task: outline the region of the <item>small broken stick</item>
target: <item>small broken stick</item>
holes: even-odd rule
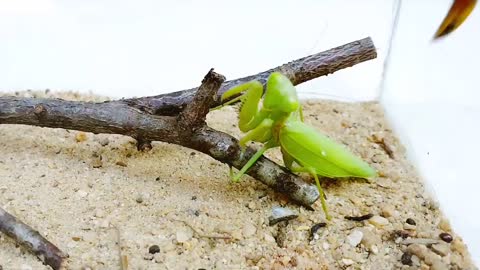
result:
[[[379,145],[391,159],[395,159],[394,152],[392,148],[385,142],[385,138],[377,135],[375,134],[373,134],[370,139],[373,142]]]
[[[63,252],[53,244],[43,237],[40,233],[16,218],[0,207],[0,231],[12,238],[18,243],[30,250],[45,264],[51,266],[54,270],[61,269],[64,261],[69,255]]]
[[[362,221],[367,220],[373,217],[373,214],[370,213],[365,215],[359,216],[345,216],[345,219],[353,221]]]

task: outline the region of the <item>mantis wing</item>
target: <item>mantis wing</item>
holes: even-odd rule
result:
[[[285,122],[285,126],[281,129],[279,138],[282,149],[295,159],[302,166],[308,168],[313,168],[320,175],[331,177],[350,177],[348,176],[367,178],[375,176],[377,172],[365,162],[351,153],[348,149],[316,131],[315,129],[299,121]]]

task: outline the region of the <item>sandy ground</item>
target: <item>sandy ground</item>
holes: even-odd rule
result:
[[[308,211],[292,203],[246,175],[238,185],[230,182],[227,166],[201,153],[167,143],[154,143],[151,152],[137,152],[134,139],[124,136],[83,133],[75,131],[0,124],[0,203],[4,209],[38,230],[69,255],[67,269],[121,269],[121,258],[128,262],[128,269],[475,269],[470,263],[469,253],[459,237],[453,232],[434,201],[426,194],[421,180],[406,159],[403,149],[386,124],[381,106],[376,103],[349,104],[327,101],[308,101],[305,105],[306,121],[338,141],[343,143],[379,170],[381,176],[370,182],[348,179],[322,181],[333,220],[310,237],[310,227],[326,220],[318,202],[314,205],[315,211]],[[0,235],[0,264],[2,269],[48,269],[33,255],[21,248],[5,236]],[[229,107],[209,114],[208,121],[211,126],[239,137],[240,133],[236,125],[236,107]],[[281,205],[299,213],[298,219],[269,226],[268,220],[272,207]],[[374,217],[361,222],[346,220],[343,216],[358,216],[371,213]],[[63,93],[63,99],[102,100],[94,97]],[[444,231],[454,237],[451,243],[440,240],[439,235]],[[279,152],[273,149],[267,155],[281,164]],[[158,244],[159,252],[150,255],[149,248]],[[217,239],[208,236],[227,236],[231,239]],[[52,96],[52,93],[35,93],[39,96]]]

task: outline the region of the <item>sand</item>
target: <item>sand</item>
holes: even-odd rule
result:
[[[322,180],[333,219],[310,238],[310,227],[325,221],[319,202],[314,204],[315,211],[309,211],[292,203],[249,176],[244,176],[239,184],[230,183],[227,166],[199,152],[171,144],[155,142],[150,152],[137,152],[134,139],[129,137],[15,125],[0,125],[0,203],[3,208],[36,229],[69,255],[67,269],[121,269],[121,257],[130,269],[476,269],[460,236],[451,231],[447,218],[443,217],[437,203],[425,193],[422,181],[405,156],[405,151],[385,120],[382,107],[375,102],[359,103],[345,103],[321,100],[304,103],[306,121],[324,133],[345,145],[368,162],[380,172],[380,176],[371,182],[350,179]],[[3,269],[48,269],[37,258],[5,236],[0,235],[0,264]],[[242,135],[236,126],[237,107],[229,107],[208,114],[208,125],[238,137]],[[269,226],[268,219],[273,206],[286,207],[298,213],[298,219]],[[21,96],[60,96],[65,99],[100,101],[104,98],[67,93],[26,93]],[[351,221],[343,217],[370,214],[375,215],[367,221]],[[266,155],[281,164],[279,151],[274,149]],[[454,238],[449,244],[438,237],[444,231]],[[158,244],[159,252],[150,255],[149,248]],[[209,238],[228,235],[229,239]]]

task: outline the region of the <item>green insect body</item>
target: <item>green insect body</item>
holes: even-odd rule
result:
[[[320,194],[321,203],[327,219],[330,219],[324,197],[323,191],[319,182],[318,175],[329,177],[353,177],[368,178],[376,176],[375,170],[362,160],[354,155],[345,147],[335,142],[312,127],[304,123],[302,109],[295,88],[288,78],[279,72],[273,72],[267,80],[265,94],[262,103],[263,85],[257,81],[251,81],[237,86],[225,92],[222,96],[222,101],[237,95],[241,95],[223,104],[222,106],[241,100],[242,104],[239,115],[239,127],[241,131],[246,133],[240,140],[240,145],[244,148],[248,142],[253,141],[264,143],[263,147],[252,157],[236,175],[232,176],[234,181],[239,181],[240,177],[261,157],[266,150],[280,146],[285,166],[293,172],[306,172],[313,176]]]

